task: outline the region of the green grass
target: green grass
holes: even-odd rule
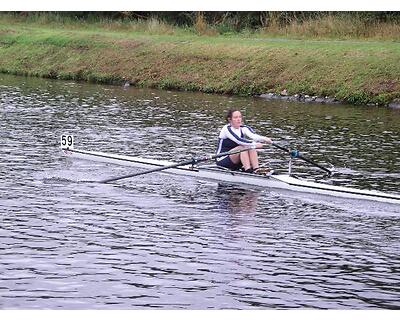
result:
[[[386,104],[395,99],[400,99],[400,43],[395,41],[373,40],[361,40],[291,39],[252,34],[245,37],[237,34],[226,36],[200,36],[183,29],[172,32],[156,32],[160,26],[154,26],[154,32],[126,25],[105,27],[103,23],[71,23],[17,21],[0,14],[0,72],[64,79],[70,79],[104,83],[113,83],[128,80],[137,85],[173,89],[244,95],[252,95],[270,92],[279,92],[285,89],[291,94],[301,93],[310,95],[329,96],[355,104],[375,103]]]

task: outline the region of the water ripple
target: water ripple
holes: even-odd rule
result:
[[[395,110],[316,105],[310,106],[242,98],[138,89],[126,90],[114,87],[4,76],[0,76],[0,118],[2,123],[0,153],[1,192],[0,213],[0,308],[7,309],[262,309],[269,308],[400,309],[400,249],[400,208],[396,206],[362,204],[322,197],[301,196],[287,192],[235,186],[185,177],[175,177],[162,174],[147,175],[110,185],[86,182],[126,174],[127,168],[99,163],[66,159],[57,152],[59,137],[62,133],[74,134],[77,145],[89,149],[182,161],[193,154],[213,153],[215,145],[209,143],[223,124],[223,114],[227,105],[242,107],[247,122],[259,131],[300,149],[318,162],[334,164],[340,174],[329,183],[399,192],[399,113]],[[261,156],[282,171],[286,170],[286,158],[276,150],[269,149]],[[296,160],[295,166],[300,175],[311,174],[316,180],[321,173]]]

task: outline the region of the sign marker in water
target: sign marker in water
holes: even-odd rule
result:
[[[61,135],[61,148],[72,149],[74,148],[74,140],[73,135]]]

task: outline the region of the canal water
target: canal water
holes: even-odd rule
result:
[[[0,309],[284,309],[298,308],[345,309],[400,309],[400,207],[393,205],[336,199],[206,181],[157,173],[124,180],[108,185],[83,182],[126,174],[139,170],[115,165],[65,158],[59,151],[60,135],[74,134],[76,148],[179,161],[214,152],[219,129],[225,124],[224,113],[230,106],[242,109],[245,121],[261,134],[269,136],[282,145],[297,149],[324,166],[333,166],[338,174],[325,182],[338,185],[400,193],[400,110],[363,106],[304,104],[248,98],[109,86],[0,75],[0,220]],[[287,171],[287,156],[277,149],[269,148],[259,157],[280,172]],[[296,159],[294,170],[304,178],[321,180],[324,173]]]

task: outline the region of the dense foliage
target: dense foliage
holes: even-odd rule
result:
[[[93,21],[102,19],[117,20],[126,20],[130,21],[151,19],[155,18],[169,24],[184,27],[189,27],[194,26],[200,21],[218,28],[237,32],[246,29],[257,29],[270,27],[272,25],[277,25],[284,27],[294,23],[302,23],[307,21],[323,19],[327,17],[334,17],[346,19],[356,19],[366,24],[383,23],[400,23],[400,12],[332,12],[296,11],[274,12],[253,12],[249,11],[241,12],[219,12],[215,11],[209,12],[173,12],[169,11],[163,12],[156,12],[152,11],[144,12],[117,12],[56,12],[58,17],[76,20],[86,20]],[[28,16],[48,15],[48,13],[34,12],[19,12],[15,15]]]

